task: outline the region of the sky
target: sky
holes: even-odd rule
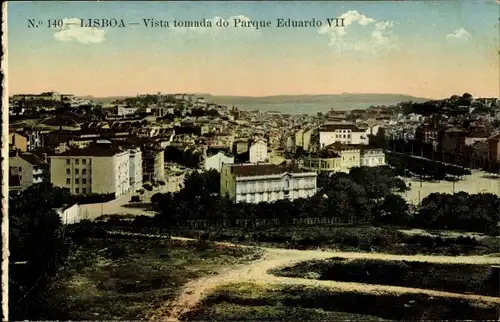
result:
[[[208,93],[214,95],[256,96],[283,95],[359,93],[397,93],[429,98],[442,98],[467,92],[477,96],[500,97],[499,34],[500,5],[494,0],[457,0],[453,1],[343,1],[305,2],[199,1],[177,2],[142,1],[8,2],[7,15],[8,87],[9,95],[50,91],[100,97],[154,93]],[[81,27],[81,22],[89,19],[115,19],[126,27]],[[278,19],[297,21],[316,21],[317,25],[305,27],[278,27]],[[212,22],[212,27],[174,26],[172,22],[203,21]],[[169,21],[169,27],[145,27],[144,19]],[[343,18],[344,27],[330,27],[326,19]],[[251,25],[270,20],[270,25],[257,29]],[[228,23],[229,27],[217,27],[216,22]],[[35,22],[36,27],[30,27],[29,21]]]

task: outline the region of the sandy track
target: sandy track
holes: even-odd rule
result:
[[[460,256],[454,257],[448,256],[398,255],[375,253],[337,252],[325,251],[280,249],[274,248],[261,248],[265,251],[261,258],[253,262],[220,269],[219,274],[205,277],[187,283],[183,288],[179,296],[173,303],[169,303],[152,313],[148,318],[152,320],[176,321],[185,313],[193,309],[212,291],[218,286],[235,282],[260,282],[287,285],[304,285],[330,288],[337,291],[355,291],[363,293],[377,294],[390,293],[394,294],[413,293],[419,293],[431,296],[439,296],[461,298],[486,303],[500,303],[500,298],[468,294],[459,294],[439,291],[393,286],[331,281],[324,281],[298,278],[280,277],[269,274],[268,270],[286,266],[290,266],[302,261],[326,259],[333,257],[341,257],[351,259],[370,259],[415,261],[439,263],[463,263],[486,264],[500,264],[500,258],[481,256]],[[226,243],[217,243],[230,246],[250,247]],[[186,238],[173,238],[179,240],[193,240]]]

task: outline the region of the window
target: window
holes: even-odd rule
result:
[[[20,172],[22,172],[22,167],[19,167],[18,170]]]
[[[79,173],[79,169],[75,169],[75,174],[78,175]]]
[[[75,164],[78,165],[79,165],[79,159],[75,159]]]
[[[85,194],[87,193],[87,189],[86,188],[82,188],[82,193]]]
[[[79,178],[75,178],[75,184],[79,184]]]
[[[70,164],[70,160],[68,159],[66,159],[66,164],[69,165]]]
[[[79,194],[79,188],[76,188],[75,191],[76,194]]]
[[[82,159],[82,164],[85,165],[86,165],[86,161],[88,161],[86,159]]]
[[[66,178],[66,184],[69,185],[70,183],[70,178]]]
[[[69,168],[66,169],[66,174],[69,175],[71,174],[69,173],[71,173]]]
[[[19,175],[19,181],[22,181],[22,177],[23,176]]]
[[[86,169],[82,169],[82,175],[86,175],[87,172]]]
[[[86,178],[82,178],[82,183],[85,184],[86,184]]]

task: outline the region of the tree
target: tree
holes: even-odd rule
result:
[[[383,201],[376,209],[374,216],[375,221],[386,224],[399,225],[407,225],[411,220],[409,203],[407,203],[405,199],[398,195],[392,194],[386,195]]]
[[[23,191],[10,197],[9,206],[9,215],[10,225],[9,230],[10,256],[9,263],[20,262],[26,262],[25,264],[11,265],[9,280],[9,314],[12,320],[22,320],[26,319],[33,320],[43,317],[43,311],[46,306],[46,294],[50,289],[52,280],[56,275],[58,268],[64,263],[68,250],[68,245],[64,237],[62,223],[60,217],[53,209],[61,206],[72,198],[65,189],[57,188],[49,184],[36,184]]]

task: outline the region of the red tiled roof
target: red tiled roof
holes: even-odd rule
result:
[[[235,176],[240,177],[257,176],[274,175],[286,173],[286,172],[291,173],[298,173],[305,172],[294,166],[285,165],[263,164],[253,164],[251,165],[235,165],[231,167],[231,171]]]

